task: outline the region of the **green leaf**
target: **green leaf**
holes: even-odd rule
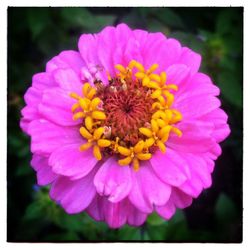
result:
[[[216,32],[222,35],[229,33],[231,33],[232,29],[235,25],[235,21],[236,23],[238,20],[237,12],[232,8],[226,8],[219,13],[216,24]]]
[[[36,219],[42,216],[43,216],[43,207],[38,204],[40,203],[34,202],[30,204],[27,208],[25,212],[24,218],[27,220],[31,220]]]
[[[62,212],[60,215],[59,219],[56,224],[62,228],[63,228],[70,231],[81,232],[83,227],[85,223],[84,222],[84,218],[83,214],[73,215],[66,214],[65,212]]]
[[[49,25],[50,21],[49,10],[48,12],[47,8],[29,8],[27,11],[27,15],[29,28],[31,31],[33,40],[34,39],[36,39],[45,28]]]
[[[168,224],[163,224],[159,226],[155,226],[149,225],[147,227],[147,232],[149,236],[150,240],[159,241],[165,240],[167,235],[168,229]]]
[[[171,225],[176,224],[181,222],[186,223],[186,218],[183,211],[179,209],[177,209],[175,214],[169,221],[169,225]]]
[[[167,223],[167,221],[163,219],[155,212],[154,212],[148,216],[147,223],[151,225],[155,225],[155,226],[157,225],[161,225],[165,223]]]
[[[170,27],[171,28],[184,28],[185,26],[180,16],[177,15],[174,11],[169,8],[153,8],[152,11],[152,16],[153,14],[155,18],[159,20],[164,24]]]
[[[178,31],[176,32],[171,33],[171,37],[178,39],[181,43],[184,47],[184,45],[189,47],[193,50],[199,53],[203,53],[204,47],[204,42],[195,35],[190,33]]]
[[[237,73],[230,71],[226,70],[222,72],[221,72],[218,77],[218,81],[217,83],[221,89],[222,95],[231,103],[236,106],[241,108],[242,106],[243,90],[241,87],[241,80]]]
[[[56,233],[47,235],[42,239],[45,241],[79,241],[80,239],[78,235],[74,232],[66,232],[64,233]]]
[[[78,8],[73,7],[69,8],[63,8],[61,11],[62,21],[63,19],[64,25],[68,28],[74,28],[78,27],[86,29],[87,31],[96,32],[108,25],[113,25],[116,17],[113,15],[92,15],[92,13],[86,8]]]
[[[140,240],[141,238],[140,232],[140,228],[133,227],[126,225],[124,226],[120,229],[119,228],[118,235],[118,239],[120,240],[127,241],[136,240]]]
[[[226,223],[229,221],[233,221],[237,216],[237,212],[236,207],[234,203],[226,194],[222,193],[219,197],[216,204],[215,209],[215,211],[216,217],[219,222]]]

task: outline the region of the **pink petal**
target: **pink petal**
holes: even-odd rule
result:
[[[100,63],[97,53],[96,47],[97,49],[97,41],[96,36],[95,36],[91,34],[82,34],[80,38],[78,43],[78,47],[82,58],[87,65],[91,63],[96,65]]]
[[[108,83],[107,72],[105,72],[109,69],[103,67],[104,66],[101,61],[98,54],[99,34],[98,34],[94,36],[91,34],[83,34],[80,38],[78,44],[79,50],[82,57],[87,66],[87,68],[97,68],[99,72],[95,74],[95,78],[101,79],[103,83],[106,84]]]
[[[180,44],[177,40],[173,39],[166,39],[166,37],[161,33],[152,33],[148,35],[148,40],[143,49],[142,50],[142,54],[144,58],[144,63],[147,69],[148,68],[153,64],[155,63],[159,64],[159,67],[156,72],[165,71],[170,65],[175,63],[177,62],[180,55],[181,48]]]
[[[43,73],[38,73],[34,75],[33,74],[32,81],[32,87],[39,89],[40,91],[51,87],[55,87],[58,85],[55,82],[52,74],[47,72],[41,72]]]
[[[38,119],[40,120],[35,120],[30,123],[28,133],[31,137],[31,150],[33,153],[49,155],[52,152],[63,145],[65,145],[79,142],[80,144],[82,141],[82,139],[79,133],[79,132],[78,128],[70,127],[62,127],[54,124],[48,121],[43,119]]]
[[[174,214],[176,210],[176,208],[171,198],[170,198],[168,202],[165,205],[161,206],[156,206],[156,208],[155,208],[157,213],[163,218],[167,220],[169,220]]]
[[[107,159],[104,163],[99,169],[94,179],[94,182],[97,192],[101,195],[107,196],[108,200],[115,203],[120,201],[126,197],[129,193],[131,189],[132,183],[131,174],[131,170],[129,166],[126,166],[122,167],[118,165],[116,160],[112,158]]]
[[[213,122],[215,126],[215,128],[212,134],[212,136],[217,140],[215,141],[220,142],[224,140],[230,133],[230,129],[227,123],[228,117],[226,113],[221,109],[217,109],[203,116],[201,119],[206,121],[208,120]]]
[[[210,172],[208,170],[206,161],[205,161],[200,157],[196,155],[192,154],[182,154],[185,158],[189,164],[191,171],[191,178],[190,178],[183,184],[179,187],[179,189],[191,196],[194,197],[198,197],[203,189],[203,188],[207,188],[211,186],[212,183],[211,176]]]
[[[81,144],[77,143],[76,144],[64,145],[63,145],[57,149],[53,152],[52,153],[49,159],[49,165],[51,165],[54,172],[61,175],[65,176],[72,177],[75,179],[78,179],[88,175],[97,163],[96,159],[93,155],[92,150],[90,149],[86,151],[80,152],[79,148]]]
[[[67,93],[60,88],[53,88],[44,91],[41,104],[39,106],[39,112],[47,119],[59,125],[66,126],[71,126],[76,125],[82,122],[80,119],[75,121],[73,119],[73,114],[71,110],[72,104],[76,103],[75,99],[71,98]]]
[[[50,192],[50,197],[60,203],[67,213],[72,214],[81,212],[89,206],[93,199],[96,193],[95,188],[93,184],[93,178],[96,171],[95,170],[83,178],[73,181],[66,177],[59,177],[52,185]]]
[[[42,185],[41,186],[50,184],[51,183],[56,179],[57,175],[53,172],[51,168],[48,164],[48,158],[40,156],[36,154],[34,154],[31,161],[31,166],[36,170],[37,174],[37,181],[38,185]]]
[[[107,200],[107,198],[103,197],[102,200],[102,207],[104,214],[105,221],[106,221],[108,225],[112,228],[118,228],[122,226],[126,223],[127,217],[128,205],[128,201],[125,199],[119,202],[115,203],[113,203]]]
[[[130,205],[128,211],[127,219],[127,223],[132,226],[140,226],[146,221],[148,213],[144,213],[137,209],[131,204]]]
[[[98,34],[98,38],[97,49],[98,57],[102,66],[103,66],[105,70],[109,72],[112,76],[115,75],[115,71],[113,59],[113,50],[115,50],[115,28],[113,27],[109,27],[109,26],[105,28]]]
[[[158,151],[155,152],[153,156],[150,160],[152,167],[154,171],[160,179],[166,183],[167,183],[174,186],[178,186],[185,182],[189,176],[190,175],[188,166],[184,159],[180,157],[180,155],[176,152],[175,151],[168,148],[166,153],[164,154],[158,150]]]
[[[205,95],[218,96],[220,92],[219,88],[213,84],[209,76],[206,75],[202,73],[195,73],[186,83],[185,88],[183,88],[176,92],[175,96],[176,98],[176,102],[181,102],[179,101],[184,100],[187,98],[192,98],[196,96],[203,95]]]
[[[177,188],[173,188],[171,195],[171,198],[176,207],[182,209],[187,207],[191,205],[192,203],[192,197],[191,197],[183,192]]]
[[[145,213],[151,213],[154,205],[162,205],[166,203],[169,198],[171,191],[171,187],[167,184],[163,183],[155,174],[150,166],[149,162],[142,162],[139,171],[135,172],[136,171],[132,172],[133,181],[133,185],[131,191],[129,195],[129,199],[134,206],[141,211]]]
[[[215,142],[214,138],[212,138],[211,134],[214,128],[214,126],[212,123],[192,120],[184,122],[180,122],[177,126],[182,132],[182,136],[180,137],[172,133],[169,138],[167,142],[168,147],[169,147],[177,151],[193,153],[203,153],[208,151],[215,147],[216,142]]]
[[[42,91],[36,88],[32,87],[29,87],[24,96],[25,103],[28,105],[37,106],[41,99],[42,93]]]
[[[54,72],[54,77],[56,82],[68,95],[73,92],[78,93],[76,94],[82,95],[82,89],[83,85],[80,79],[80,75],[79,77],[72,69],[59,69]]]
[[[156,206],[156,210],[159,215],[165,219],[168,220],[175,214],[176,208],[176,207],[179,208],[183,209],[184,208],[191,205],[192,201],[192,197],[184,193],[177,188],[173,188],[172,191],[170,198],[167,203],[162,206]]]
[[[126,48],[124,50],[124,58],[123,64],[127,66],[131,60],[135,60],[139,62],[142,62],[143,60],[140,49],[140,45],[138,41],[137,41],[133,38],[132,38],[127,41]],[[117,62],[117,59],[116,60]]]
[[[142,50],[143,49],[148,41],[148,39],[149,33],[146,31],[138,29],[134,30],[133,29],[133,33],[135,38],[139,43]]]
[[[221,104],[218,98],[215,97],[210,95],[199,95],[197,96],[190,96],[184,99],[180,100],[177,99],[173,106],[173,107],[181,112],[183,116],[183,119],[192,119],[200,117],[218,108]]]
[[[101,195],[96,194],[91,203],[86,210],[86,211],[90,217],[97,221],[105,221],[104,214],[102,207],[102,200],[104,197],[99,196]]]
[[[174,65],[169,66],[166,71],[167,77],[167,84],[173,84],[177,85],[179,89],[176,94],[177,94],[184,88],[188,81],[190,70],[186,65],[182,64],[172,64]]]
[[[118,228],[122,226],[126,223],[128,210],[129,206],[129,202],[125,199],[120,202],[115,203],[109,202],[107,198],[102,196],[96,195],[89,207],[88,206],[87,212],[91,217],[98,221],[105,221],[112,228]]]
[[[53,58],[47,63],[46,68],[46,72],[52,72],[57,69],[61,69],[72,68],[77,75],[80,76],[80,70],[85,64],[83,61],[79,52],[71,50],[67,50],[69,51],[64,51],[62,52],[58,55]]]
[[[201,58],[200,54],[197,53],[193,51],[186,47],[183,47],[181,51],[181,56],[180,54],[179,62],[184,64],[188,66],[191,70],[192,75],[193,74],[196,73],[199,69],[201,62]]]
[[[120,24],[116,26],[116,30],[115,34],[116,40],[117,45],[122,47],[123,48],[124,48],[128,40],[132,37],[133,37],[133,32],[126,24],[122,23],[123,24]]]
[[[33,87],[30,87],[27,91],[24,96],[25,101],[27,105],[21,110],[21,113],[23,117],[21,119],[20,125],[23,131],[27,133],[29,125],[32,120],[40,118],[40,113],[39,115],[37,107],[41,99],[41,91]]]

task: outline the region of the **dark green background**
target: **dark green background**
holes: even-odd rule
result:
[[[8,196],[7,241],[30,241],[34,242],[53,241],[155,241],[178,242],[241,242],[242,238],[242,95],[243,27],[243,8],[146,8],[21,8],[13,7],[8,9],[8,153],[7,172]],[[111,230],[103,223],[97,223],[83,213],[75,216],[68,215],[48,198],[48,188],[39,188],[36,184],[35,172],[30,168],[30,139],[19,129],[20,111],[24,104],[23,95],[31,83],[32,75],[45,70],[45,65],[48,60],[63,50],[76,49],[79,36],[83,33],[92,33],[97,32],[107,25],[115,25],[124,21],[132,28],[140,28],[152,31],[160,31],[168,36],[177,38],[185,45],[202,54],[202,71],[208,73],[216,84],[221,88],[221,96],[222,106],[229,116],[229,123],[232,131],[230,137],[222,143],[223,153],[216,163],[216,167],[213,176],[213,184],[211,188],[204,191],[200,197],[194,201],[191,207],[177,212],[175,216],[168,222],[162,220],[154,213],[143,226],[139,228],[125,226],[117,230]]]

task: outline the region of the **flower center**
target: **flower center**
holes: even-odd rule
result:
[[[119,137],[124,142],[124,146],[130,147],[135,145],[138,141],[141,135],[138,128],[145,126],[148,121],[150,121],[153,111],[152,107],[153,101],[147,89],[131,79],[126,79],[126,82],[122,83],[120,78],[117,77],[111,81],[108,86],[103,87],[100,91],[97,91],[97,95],[103,102],[103,108],[105,113],[107,117],[104,123],[104,125],[111,128],[111,137],[114,138]]]
[[[120,165],[129,165],[132,163],[134,169],[139,170],[139,161],[149,160],[158,148],[164,153],[166,152],[166,144],[170,133],[176,133],[178,136],[182,135],[181,131],[173,125],[182,120],[182,114],[177,110],[171,108],[174,98],[173,92],[177,90],[177,86],[173,84],[166,84],[167,78],[165,71],[160,74],[152,73],[158,68],[158,64],[153,64],[147,71],[139,62],[132,60],[126,68],[119,64],[115,66],[118,71],[116,76],[112,78],[109,75],[109,81],[108,85],[104,85],[100,80],[96,81],[94,87],[87,83],[83,84],[83,97],[71,92],[71,97],[78,101],[72,106],[73,120],[82,119],[83,122],[80,128],[80,134],[88,141],[80,146],[80,150],[86,150],[93,146],[93,155],[99,160],[104,156],[116,155]]]

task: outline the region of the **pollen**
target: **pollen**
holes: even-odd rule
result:
[[[94,84],[84,83],[82,87],[82,95],[73,92],[69,94],[76,101],[72,106],[71,110],[73,114],[72,119],[81,121],[79,132],[84,142],[80,147],[80,151],[90,150],[92,147],[92,153],[97,160],[101,160],[105,157],[115,157],[119,165],[124,166],[130,165],[135,171],[138,171],[143,161],[150,160],[156,150],[160,150],[163,153],[167,153],[167,144],[170,134],[174,134],[178,136],[182,136],[182,131],[178,128],[178,124],[182,119],[182,113],[172,107],[175,100],[175,92],[178,91],[178,86],[173,83],[168,83],[166,72],[155,73],[160,66],[156,63],[147,68],[141,63],[135,60],[131,60],[127,66],[122,64],[117,64],[115,67],[116,74],[110,75],[107,71],[108,84],[103,84],[101,80],[96,80]]]

